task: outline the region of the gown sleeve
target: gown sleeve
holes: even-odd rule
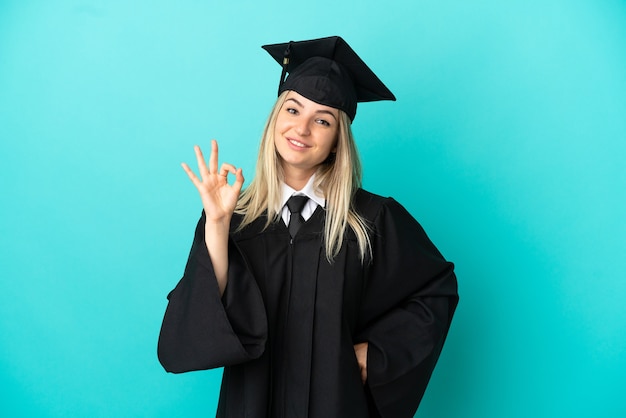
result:
[[[177,373],[221,367],[239,363],[257,358],[264,352],[267,336],[267,323],[265,309],[259,288],[246,262],[245,258],[232,238],[229,239],[229,256],[228,283],[224,293],[221,297],[204,238],[205,215],[204,211],[196,228],[194,239],[183,277],[168,296],[168,304],[163,321],[158,342],[158,359],[168,372]]]
[[[399,204],[392,199],[386,199],[374,221],[373,229],[372,260],[361,310],[361,331],[356,334],[356,342],[368,341],[367,373],[369,393],[381,417],[413,417],[421,400],[443,345],[458,301],[457,286],[452,263],[446,261],[432,243],[416,220]]]

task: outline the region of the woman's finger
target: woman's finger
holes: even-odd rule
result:
[[[181,165],[184,170],[192,182],[197,188],[201,183],[197,176],[195,174],[186,163],[181,163]]]
[[[238,194],[241,190],[244,182],[244,179],[241,168],[240,168],[236,170],[235,175],[235,181],[233,184],[233,188]]]
[[[236,174],[236,168],[231,164],[227,163],[223,163],[220,169],[219,174],[220,176],[227,177],[228,173]]]
[[[195,147],[194,145],[194,150],[195,152],[200,175],[202,179],[206,179],[206,177],[208,177],[209,172],[207,169],[204,157],[200,147],[196,145]]]
[[[211,144],[211,152],[209,160],[209,165],[208,169],[210,174],[217,174],[218,160],[218,148],[217,141],[212,139]]]

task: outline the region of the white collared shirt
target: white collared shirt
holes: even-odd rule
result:
[[[281,216],[285,224],[288,226],[291,214],[286,205],[287,200],[293,195],[306,195],[309,199],[300,213],[305,221],[311,217],[319,205],[320,206],[325,207],[325,200],[324,196],[320,195],[315,191],[313,186],[315,177],[315,174],[313,174],[301,191],[297,191],[283,182],[281,190],[282,194],[281,199]]]

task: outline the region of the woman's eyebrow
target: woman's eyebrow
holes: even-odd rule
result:
[[[322,113],[331,115],[336,121],[337,119],[337,117],[335,115],[335,114],[328,110],[322,109],[318,109],[320,110],[316,110],[316,113]],[[287,101],[292,101],[296,103],[299,106],[303,108],[305,108],[304,107],[301,102],[294,98],[289,98],[285,100]]]
[[[315,112],[317,113],[321,113],[328,114],[334,118],[336,121],[337,119],[335,115],[335,114],[328,110],[324,110],[322,109]]]
[[[301,107],[303,107],[303,106],[299,101],[294,98],[289,98],[285,101],[292,101],[294,102]]]

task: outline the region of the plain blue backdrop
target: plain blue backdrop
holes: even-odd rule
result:
[[[417,417],[626,417],[623,392],[626,372],[626,241],[626,169],[626,3],[621,0],[424,0],[279,2],[243,1],[0,0],[0,415],[6,417],[202,417],[214,415],[221,372],[217,370],[179,375],[165,374],[156,358],[156,342],[167,295],[181,276],[201,205],[179,162],[194,163],[192,146],[219,139],[222,158],[243,168],[248,180],[252,177],[260,132],[275,97],[280,68],[259,45],[339,34],[344,37],[397,95],[398,101],[361,105],[353,127],[364,163],[366,189],[398,199],[420,221],[446,257],[456,263],[462,299],[444,350]]]

